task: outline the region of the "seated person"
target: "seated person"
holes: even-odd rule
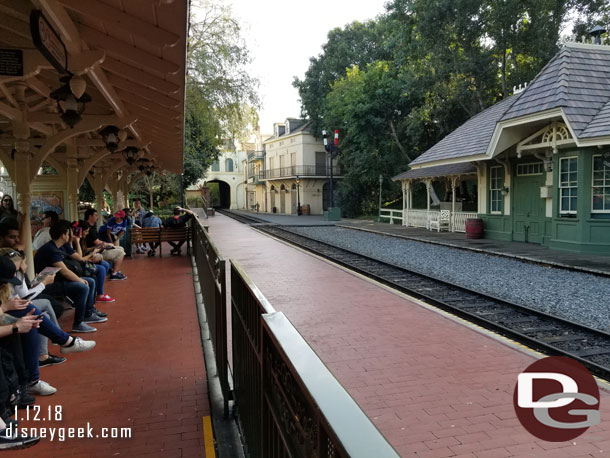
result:
[[[40,337],[39,354],[39,367],[64,363],[66,359],[62,357],[48,354],[48,341],[49,337],[56,344],[63,347],[59,350],[64,353],[87,351],[95,346],[95,341],[85,341],[79,338],[73,338],[61,330],[57,318],[49,300],[40,293],[55,280],[55,275],[50,275],[43,277],[42,281],[34,287],[30,287],[26,274],[27,264],[21,253],[12,250],[8,252],[4,249],[0,249],[0,255],[7,257],[15,263],[16,271],[15,277],[22,283],[18,285],[11,285],[11,298],[22,298],[30,297],[31,304],[42,313],[46,315],[39,330]],[[23,314],[8,312],[12,315],[19,316]],[[47,319],[51,322],[52,326],[48,326]],[[28,306],[24,310],[29,310]]]
[[[90,226],[89,232],[86,238],[87,247],[95,247],[100,246],[108,248],[101,253],[105,261],[112,262],[112,270],[110,276],[110,280],[125,280],[127,278],[120,270],[125,254],[124,249],[109,242],[105,242],[99,238],[97,226],[97,221],[99,216],[97,211],[93,208],[88,208],[85,212],[84,216],[85,220]]]
[[[187,223],[195,214],[190,210],[179,207],[175,207],[173,212],[173,216],[166,219],[164,226],[168,228],[181,228],[185,227]],[[174,242],[170,241],[168,242],[173,248],[169,254],[176,255],[181,255],[181,248],[185,242],[184,241],[178,242]]]
[[[97,296],[96,297],[96,302],[115,302],[115,299],[104,293],[104,287],[106,276],[110,269],[110,264],[103,260],[101,253],[102,248],[94,248],[91,250],[83,249],[87,235],[90,229],[90,225],[83,220],[73,224],[72,228],[73,234],[70,246],[74,252],[71,257],[77,260],[87,261],[95,265],[96,270],[95,275]],[[106,316],[98,311],[95,312],[99,315]]]
[[[28,333],[40,324],[40,320],[33,313],[17,320],[11,319],[10,322],[4,320],[0,321],[0,446],[0,450],[21,449],[29,447],[38,443],[40,437],[29,437],[14,430],[19,423],[15,420],[11,420],[10,416],[15,412],[15,406],[24,407],[36,401],[24,392],[20,392],[19,385],[20,381],[26,377],[19,336]]]
[[[160,218],[155,216],[152,210],[145,215],[142,221],[142,227],[147,228],[162,228],[163,226]],[[160,246],[160,242],[149,242],[150,249],[147,254],[150,257],[154,257],[156,254],[155,250]]]
[[[43,215],[43,227],[37,231],[34,237],[32,244],[32,249],[35,251],[39,249],[43,245],[51,240],[49,233],[50,227],[54,224],[59,220],[58,214],[54,211],[45,211]]]
[[[88,277],[81,278],[69,269],[63,261],[74,252],[69,246],[65,247],[71,239],[71,224],[67,221],[61,220],[49,229],[52,241],[42,246],[37,252],[34,258],[36,271],[40,272],[47,267],[55,267],[60,268],[59,273],[64,281],[56,281],[45,288],[44,292],[53,295],[66,295],[74,302],[75,308],[74,322],[72,332],[94,332],[98,330],[86,323],[104,322],[106,319],[94,313],[95,287],[95,281]]]
[[[11,248],[16,250],[23,249],[20,243],[20,234],[19,225],[16,219],[12,218],[8,218],[0,222],[0,248]]]

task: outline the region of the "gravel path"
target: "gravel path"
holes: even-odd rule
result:
[[[583,273],[542,266],[506,258],[447,247],[335,227],[292,227],[294,231],[371,257],[404,267],[513,302],[521,304],[602,330],[610,332],[610,279]]]

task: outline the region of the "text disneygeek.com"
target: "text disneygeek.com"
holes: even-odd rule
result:
[[[51,441],[58,441],[63,442],[67,439],[88,438],[108,438],[117,439],[115,438],[127,439],[132,437],[132,431],[131,427],[117,427],[111,428],[103,427],[96,430],[87,422],[86,426],[80,427],[27,427],[13,428],[11,424],[7,428],[9,436],[17,432],[29,436],[37,436],[41,438],[47,438]]]

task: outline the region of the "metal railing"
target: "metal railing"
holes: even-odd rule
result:
[[[330,167],[323,165],[300,165],[298,166],[292,166],[265,170],[260,172],[259,179],[270,179],[290,177],[310,177],[315,176],[326,177],[330,177]],[[337,165],[333,165],[333,175],[337,177],[341,175],[341,168]]]
[[[215,353],[216,365],[225,405],[225,413],[228,413],[228,402],[231,398],[231,392],[229,383],[228,348],[227,339],[226,274],[226,263],[211,239],[208,232],[197,219],[193,219],[191,224],[193,251],[198,274],[198,279],[201,289],[210,335]]]
[[[231,309],[232,317],[234,398],[249,456],[255,458],[296,457],[398,457],[398,455],[283,314],[275,311],[264,296],[236,262],[231,260]]]

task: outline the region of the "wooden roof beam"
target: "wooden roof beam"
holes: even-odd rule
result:
[[[177,73],[180,69],[179,65],[137,48],[131,44],[110,36],[92,28],[81,24],[79,27],[81,37],[91,46],[104,49],[107,53],[129,61],[148,69],[163,74],[168,73],[172,74]]]
[[[180,88],[179,86],[173,83],[157,77],[147,72],[145,72],[125,63],[119,61],[111,57],[107,57],[101,66],[109,72],[137,83],[159,91],[165,94],[170,94],[178,92]]]
[[[142,38],[151,44],[162,48],[166,46],[171,47],[175,46],[180,39],[179,35],[156,26],[137,17],[129,14],[106,3],[100,2],[96,0],[58,0],[64,5],[70,9],[79,13],[104,22],[105,26],[111,25],[123,31],[127,31],[138,37]]]
[[[181,105],[181,101],[169,97],[156,90],[150,89],[117,76],[111,75],[108,77],[108,81],[115,87],[127,91],[132,94],[140,96],[164,107],[171,108],[176,108]]]

